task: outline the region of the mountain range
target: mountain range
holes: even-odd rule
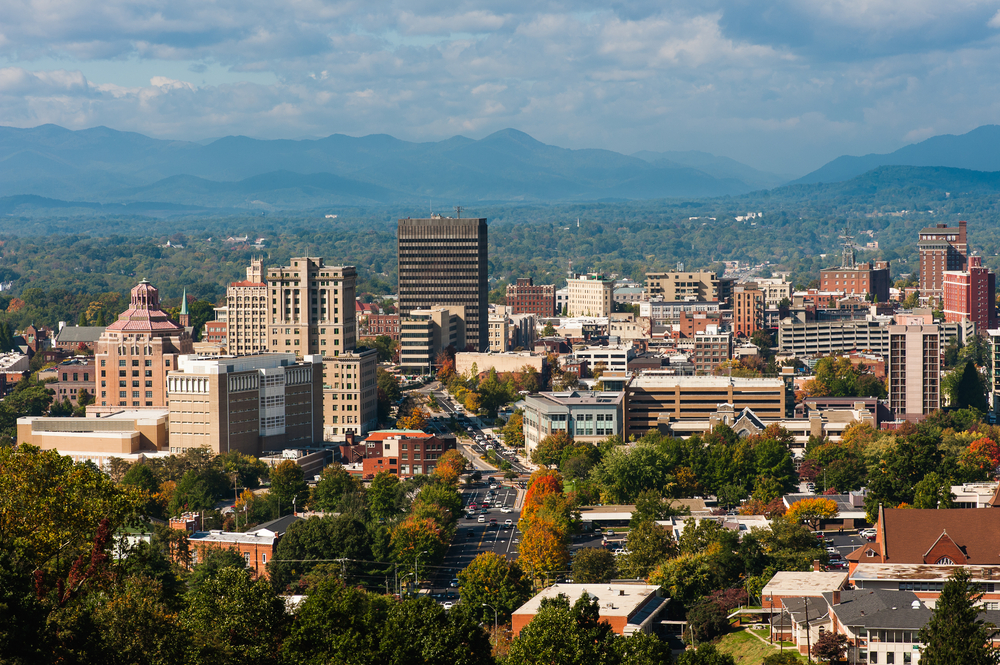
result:
[[[946,167],[988,172],[1000,171],[1000,125],[984,125],[962,135],[941,135],[932,137],[918,143],[909,145],[887,154],[870,154],[862,156],[840,156],[816,170],[792,182],[791,184],[810,184],[839,182],[848,180],[881,166]]]
[[[784,178],[706,153],[644,153],[632,156],[599,149],[571,150],[544,144],[515,129],[501,130],[477,141],[459,135],[440,142],[411,143],[386,135],[353,137],[337,134],[314,140],[262,140],[233,135],[206,143],[163,140],[102,127],[73,131],[50,124],[28,129],[0,127],[0,190],[9,195],[27,195],[105,203],[164,201],[186,205],[218,207],[308,208],[331,204],[358,205],[427,201],[444,203],[582,201],[732,195],[779,184]]]

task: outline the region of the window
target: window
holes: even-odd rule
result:
[[[134,398],[138,398],[139,396],[139,391],[133,391],[132,393],[132,397]]]
[[[868,654],[869,656],[869,662],[873,665],[878,665],[879,662],[878,657],[878,652],[873,651]]]
[[[262,552],[261,559],[262,564],[266,564],[267,560],[267,554]]]
[[[153,392],[151,391],[145,391],[145,397],[148,398],[152,398],[153,396]]]
[[[139,366],[139,360],[137,359],[133,359],[132,362],[132,366],[137,367]]]
[[[895,663],[895,653],[893,652],[888,652],[884,655],[886,655],[886,664],[889,665],[894,665]]]
[[[121,398],[125,398],[127,395],[126,391],[119,391],[119,397]]]
[[[100,362],[101,367],[105,367],[106,365],[106,360],[104,359],[103,358]]]
[[[149,367],[153,366],[152,365],[152,360],[150,359],[146,359],[144,362],[144,366]]]
[[[124,359],[120,359],[119,362],[119,367],[125,367],[127,364],[126,360]]]

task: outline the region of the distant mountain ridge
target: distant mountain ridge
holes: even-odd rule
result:
[[[630,156],[601,149],[571,150],[545,144],[518,130],[505,129],[478,140],[457,136],[439,142],[413,143],[382,134],[357,137],[336,134],[316,140],[261,140],[235,135],[204,143],[162,140],[103,127],[74,131],[50,124],[28,129],[0,127],[0,190],[9,195],[34,195],[56,199],[108,202],[166,201],[195,206],[245,206],[253,203],[284,208],[305,208],[331,204],[370,204],[428,200],[553,202],[735,195],[774,185],[772,173],[762,175],[751,167],[706,153],[677,153],[673,159]]]
[[[887,154],[870,154],[862,156],[841,156],[812,172],[789,184],[807,184],[841,182],[855,177],[881,166],[947,167],[987,172],[1000,171],[1000,125],[984,125],[962,135],[940,135],[909,145]]]

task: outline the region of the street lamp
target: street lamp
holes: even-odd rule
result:
[[[425,550],[416,555],[415,559],[414,568],[414,581],[415,587],[419,585],[418,568],[419,555],[429,553]]]
[[[496,608],[491,605],[487,603],[482,603],[482,607],[488,607],[494,610],[495,615],[495,619],[494,634],[496,635],[498,632],[498,613]]]

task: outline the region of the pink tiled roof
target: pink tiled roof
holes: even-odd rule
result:
[[[112,331],[144,332],[161,331],[182,331],[183,327],[171,321],[168,315],[159,307],[158,290],[144,280],[131,290],[130,307],[120,315],[117,321],[106,328]]]

